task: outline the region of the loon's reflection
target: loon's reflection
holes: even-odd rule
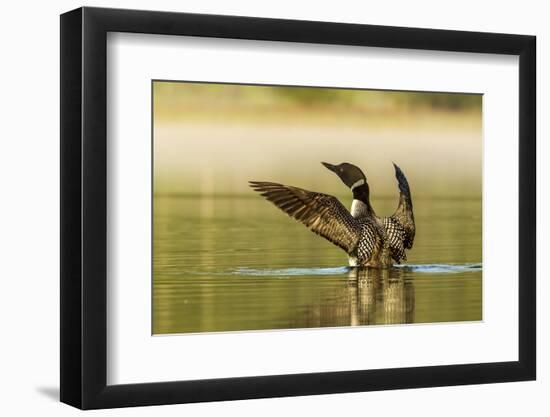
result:
[[[379,324],[401,324],[414,322],[415,316],[415,294],[414,283],[410,276],[407,277],[403,270],[397,268],[389,269],[364,269],[354,268],[349,271],[347,279],[340,281],[340,286],[330,286],[319,298],[316,303],[303,306],[303,315],[293,318],[293,327],[322,327],[353,326]]]
[[[353,268],[348,275],[348,286],[350,305],[350,325],[382,324],[393,324],[410,323],[414,321],[415,294],[413,281],[409,278],[405,278],[402,270],[395,268],[391,269]]]

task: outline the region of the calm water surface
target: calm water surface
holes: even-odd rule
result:
[[[343,251],[317,236],[258,196],[204,197],[155,195],[154,224],[153,334],[198,332],[417,323],[482,320],[481,200],[474,198],[415,198],[416,239],[406,264],[389,270],[358,271],[347,267],[347,257]],[[396,198],[374,200],[373,204],[380,215],[391,215],[396,204]],[[341,198],[347,207],[350,199]]]

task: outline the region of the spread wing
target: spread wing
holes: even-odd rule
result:
[[[315,233],[325,238],[349,253],[355,250],[359,241],[361,228],[359,224],[337,198],[329,195],[308,191],[300,188],[269,182],[250,181],[250,186],[283,211],[306,226]]]
[[[412,199],[408,182],[402,170],[394,163],[395,173],[400,193],[399,203],[395,213],[390,217],[394,220],[403,228],[404,234],[404,239],[403,244],[406,249],[411,249],[412,247],[415,235],[415,224],[414,219]]]

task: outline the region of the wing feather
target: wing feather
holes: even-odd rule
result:
[[[412,200],[410,189],[407,179],[400,167],[394,163],[395,175],[398,182],[398,186],[400,193],[399,203],[395,213],[390,217],[395,221],[403,228],[405,237],[403,244],[406,249],[411,249],[412,247],[415,235],[415,225]]]
[[[350,253],[355,250],[359,241],[361,228],[358,222],[341,203],[337,198],[325,194],[308,191],[297,187],[287,186],[278,183],[254,181],[250,181],[250,186],[264,197],[290,216],[303,224],[315,233],[321,236]]]

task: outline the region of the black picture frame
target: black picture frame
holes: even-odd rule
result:
[[[536,376],[536,134],[535,128],[536,88],[536,38],[531,36],[349,24],[165,12],[93,8],[83,7],[61,15],[61,307],[61,401],[82,409],[89,409],[289,396],[533,380]],[[107,183],[106,40],[108,32],[123,32],[292,42],[517,55],[519,59],[519,354],[518,361],[404,368],[248,377],[119,385],[107,385],[107,303]]]

